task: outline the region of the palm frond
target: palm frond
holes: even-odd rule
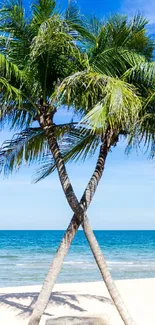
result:
[[[93,70],[101,74],[105,74],[112,77],[119,76],[122,74],[120,73],[126,71],[126,64],[125,59],[121,56],[121,52],[120,49],[114,48],[108,48],[103,51],[103,52],[99,54],[94,58],[90,61]]]
[[[73,105],[76,109],[82,112],[83,108],[86,111],[93,107],[101,98],[106,82],[107,76],[104,76],[92,71],[81,71],[83,72],[78,72],[64,79],[63,81],[52,96],[51,98],[54,102],[57,101],[58,105],[63,104],[65,104],[69,106]]]
[[[14,135],[12,139],[4,142],[0,150],[0,163],[1,171],[6,175],[8,175],[14,171],[19,170],[20,166],[24,164],[28,165],[35,164],[40,164],[47,161],[52,159],[50,150],[49,149],[48,142],[44,132],[40,127],[30,127]],[[74,123],[66,124],[55,126],[56,136],[61,145],[61,147],[63,150],[73,144],[73,135],[70,139],[69,134],[71,131],[73,134]],[[24,119],[25,122],[25,116]]]
[[[87,25],[87,27],[91,34],[93,34],[95,38],[96,40],[96,38],[100,33],[103,26],[103,25],[102,21],[95,16],[93,16],[88,20]]]
[[[131,28],[134,32],[134,30],[139,31],[144,29],[148,23],[148,21],[143,15],[142,16],[140,12],[139,12],[135,14],[132,20],[132,23]]]
[[[6,79],[2,77],[0,77],[0,85],[1,99],[4,98],[2,99],[8,100],[12,99],[13,100],[15,99],[19,104],[19,106],[22,100],[22,94],[21,90],[11,85],[7,80],[8,79]]]
[[[32,55],[33,57],[42,55],[44,53],[53,49],[54,48],[59,46],[59,42],[62,48],[62,52],[63,52],[65,47],[70,49],[72,53],[74,47],[73,43],[74,39],[66,32],[66,27],[63,22],[59,17],[55,15],[54,17],[50,18],[40,26],[38,33],[38,35],[34,38],[32,46]]]
[[[150,157],[153,157],[154,153],[154,149],[155,137],[155,91],[152,91],[146,99],[144,103],[143,108],[141,114],[140,123],[139,123],[137,128],[136,129],[137,138],[136,138],[136,143],[138,143],[137,139],[140,141],[139,142],[139,143],[143,143],[145,147],[147,147],[148,150],[150,150]]]
[[[138,72],[139,68],[147,63],[148,66],[151,65],[146,59],[144,55],[139,54],[133,50],[123,49],[123,47],[119,47],[115,48],[108,48],[91,60],[91,65],[94,70],[100,73],[106,74],[110,76],[115,76],[120,77],[125,80],[129,80],[126,77],[132,74],[132,71]],[[134,80],[131,81],[134,83]]]
[[[91,134],[93,133],[91,131],[81,127],[82,126],[78,126],[76,127],[70,127],[70,128],[69,132],[65,134],[63,138],[59,141],[60,148],[64,162],[67,163],[73,161],[77,161],[81,159],[84,161],[84,160],[92,157],[95,153],[99,145],[100,141],[101,141],[99,136],[95,134]],[[49,155],[46,162],[42,164],[42,165],[36,172],[34,176],[34,181],[35,183],[45,178],[55,171],[56,167],[55,163],[52,157]]]
[[[69,0],[68,2],[68,6],[64,15],[64,17],[67,22],[71,22],[75,24],[80,25],[82,21],[82,17],[79,9],[77,5],[77,2],[74,0]]]
[[[22,103],[20,108],[16,103],[11,103],[10,105],[3,105],[1,112],[0,124],[1,128],[7,125],[8,126],[10,130],[19,131],[23,129],[24,128],[28,128],[33,122],[35,117],[36,111],[35,113],[34,108],[28,105],[28,109],[27,110],[27,105],[26,103]],[[13,104],[13,108],[12,109],[12,104]]]
[[[0,162],[1,172],[5,173],[4,174],[4,175],[8,175],[14,171],[18,170],[20,166],[24,163],[28,165],[30,165],[37,162],[41,159],[46,155],[48,150],[48,146],[47,141],[44,135],[42,130],[39,128],[30,128],[28,129],[23,131],[18,134],[15,134],[13,138],[11,140],[7,141],[4,142],[0,150]]]
[[[8,0],[1,6],[0,13],[0,31],[3,38],[4,47],[3,48],[3,53],[9,58],[11,58],[12,63],[17,63],[22,68],[25,63],[27,55],[29,54],[29,48],[32,40],[31,31],[30,27],[26,18],[25,11],[21,1],[17,0]]]
[[[127,70],[124,74],[123,79],[133,83],[136,83],[139,88],[144,89],[145,87],[148,88],[154,88],[155,82],[155,63],[153,62],[149,62],[143,61],[145,62],[139,62],[133,67]]]
[[[27,24],[25,17],[24,7],[22,5],[21,1],[17,0],[6,0],[4,4],[1,8],[0,11],[0,31],[11,34],[14,37],[18,39],[18,38],[29,41],[28,40],[28,36],[26,32],[26,28]]]
[[[37,0],[35,4],[32,4],[31,9],[32,7],[32,19],[30,23],[32,29],[35,29],[35,33],[37,32],[39,27],[54,14],[56,5],[56,1],[54,0]]]
[[[69,33],[77,42],[77,40],[83,43],[84,43],[87,41],[95,41],[95,37],[94,36],[89,30],[87,25],[86,25],[84,16],[82,15],[77,5],[77,2],[74,0],[69,0],[68,5],[68,7],[64,15],[64,18],[63,18],[65,25],[67,25],[69,29]],[[83,46],[81,44],[80,47],[82,51]]]
[[[57,16],[56,16],[49,19],[49,20],[42,24],[38,32],[38,35],[34,38],[31,49],[31,65],[33,70],[34,66],[37,71],[38,71],[37,80],[39,80],[45,97],[49,96],[54,89],[58,81],[62,80],[65,77],[73,73],[77,66],[77,70],[83,66],[84,59],[75,43],[74,39],[66,30],[67,27],[65,26],[63,21]],[[45,87],[46,89],[46,96],[45,95]]]
[[[152,60],[153,56],[154,45],[154,41],[147,35],[145,26],[147,22],[143,16],[139,15],[134,16],[134,17],[130,22],[126,16],[117,14],[112,16],[103,24],[99,34],[97,36],[96,41],[96,45],[93,50],[93,57],[101,53],[107,48],[119,47],[123,47],[124,49],[133,50],[140,54],[144,55],[148,60]]]
[[[66,150],[64,157],[65,162],[82,160],[83,161],[93,156],[95,153],[101,140],[100,136],[96,134],[92,134],[91,130],[83,127],[79,125],[79,126],[71,130],[69,134],[68,133],[68,137],[69,147],[66,141],[66,136],[63,140],[63,142],[66,142],[64,146],[68,151],[68,153]]]
[[[137,95],[136,88],[118,79],[108,78],[107,83],[104,89],[103,99],[100,100],[87,115],[83,118],[82,123],[86,123],[90,127],[91,127],[93,132],[98,130],[103,133],[109,124],[112,129],[123,130],[127,130],[131,132],[131,129],[135,124],[138,120],[140,111],[142,106],[140,99]]]
[[[6,79],[11,80],[12,77],[15,78],[16,82],[21,81],[19,82],[23,82],[24,76],[24,75],[23,71],[20,70],[16,64],[14,64],[9,60],[2,54],[0,52],[0,66],[1,76],[5,77]]]
[[[136,119],[141,108],[141,101],[137,95],[136,88],[128,84],[123,81],[116,78],[112,78],[93,72],[89,72],[85,72],[77,73],[74,75],[65,79],[59,87],[56,93],[56,98],[64,103],[68,105],[74,105],[75,108],[79,110],[83,109],[87,115],[82,121],[86,123],[95,131],[97,127],[100,130],[105,127],[109,124],[116,127],[119,125],[120,128],[127,127],[128,124],[132,124]]]

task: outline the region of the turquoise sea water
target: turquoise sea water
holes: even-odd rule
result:
[[[64,232],[62,231],[0,231],[0,287],[10,286],[27,285],[41,284],[48,269],[49,264],[56,251]],[[155,277],[155,231],[94,231],[107,261],[110,271],[115,279],[146,278]],[[57,282],[100,281],[101,277],[94,261],[94,259],[82,231],[79,231],[72,245],[63,265],[63,268]]]

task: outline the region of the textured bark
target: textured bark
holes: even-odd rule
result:
[[[85,216],[85,213],[95,193],[98,184],[103,172],[106,158],[112,142],[113,134],[108,130],[100,148],[99,158],[98,159],[95,170],[82,197],[80,204],[78,201],[74,192],[68,176],[66,170],[59,148],[54,131],[53,124],[52,126],[50,118],[46,123],[41,122],[41,125],[45,130],[50,148],[54,158],[61,183],[63,189],[69,204],[74,212],[75,213],[54,258],[38,298],[28,325],[38,325],[42,315],[47,305],[54,285],[61,268],[64,258],[67,253],[73,239],[82,221],[84,221],[83,226],[88,240],[96,261],[99,267],[110,294],[125,324],[126,325],[133,325],[135,324],[131,318],[123,302],[111,277],[110,273],[102,255],[101,251],[94,235],[89,225],[88,220]]]
[[[49,270],[38,298],[36,303],[28,325],[38,325],[40,321],[41,317],[45,310],[47,306],[50,296],[58,275],[62,266],[64,259],[68,251],[72,241],[83,219],[84,215],[82,217],[78,215],[78,217],[75,213],[63,238],[55,256],[50,266]],[[101,145],[100,151],[96,167],[92,176],[89,182],[81,199],[80,203],[84,205],[87,209],[89,205],[96,190],[99,180],[101,177],[104,169],[106,157],[109,149],[106,142]]]
[[[56,138],[54,125],[52,123],[51,118],[44,118],[44,116],[42,116],[40,123],[41,126],[44,130],[46,134],[49,146],[49,147],[54,158],[58,173],[61,184],[65,194],[67,200],[70,206],[74,213],[78,214],[76,215],[81,215],[83,212],[82,206],[80,206],[79,202],[75,194],[69,178],[66,169]]]
[[[105,283],[109,293],[121,317],[124,322],[124,324],[131,325],[136,325],[132,318],[131,317],[125,305],[113,280],[110,272],[107,265],[101,250],[99,246],[95,236],[89,224],[88,219],[89,218],[85,217],[82,225],[86,236],[90,246],[96,262],[99,268],[101,274]]]
[[[67,229],[59,247],[53,260],[51,264],[47,275],[36,303],[28,325],[38,325],[50,298],[51,293],[55,283],[58,275],[60,271],[65,257],[67,253],[73,239],[80,225],[80,220],[74,215],[69,225],[68,229]]]

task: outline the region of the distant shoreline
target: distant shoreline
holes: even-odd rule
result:
[[[60,230],[55,231],[51,230],[46,231],[42,230],[33,231],[25,230],[21,231],[0,231],[0,266],[1,268],[0,287],[28,285],[38,285],[43,282],[51,261],[54,257],[63,236],[64,231]],[[124,279],[138,279],[153,278],[155,275],[155,231],[107,231],[97,230],[95,234],[107,262],[110,272],[115,280]],[[77,281],[81,282],[92,281],[99,281],[102,279],[95,262],[91,250],[85,237],[81,230],[76,235],[74,239],[67,255],[64,261],[62,271],[57,279],[58,283],[65,283],[69,282],[73,283]]]
[[[137,232],[135,231],[141,232],[145,232],[149,231],[147,232],[155,231],[155,229],[93,229],[93,231],[98,232],[102,231],[109,232],[127,232],[125,231],[133,232]],[[0,232],[11,231],[9,232],[13,231],[11,232],[18,231],[33,231],[31,232],[35,231],[37,232],[46,231],[60,231],[64,232],[67,230],[65,229],[0,229]],[[83,230],[81,229],[78,230],[79,232],[83,232]]]
[[[1,293],[14,292],[30,292],[33,290],[37,291],[35,292],[40,292],[43,283],[42,283],[39,284],[25,285],[0,287],[0,295]],[[96,281],[80,282],[76,281],[78,282],[68,282],[62,283],[57,282],[55,285],[55,287],[62,289],[63,288],[67,288],[67,289],[71,287],[72,288],[77,286],[79,287],[84,286],[97,285],[104,284],[104,281]],[[144,282],[148,280],[150,281],[154,280],[155,282],[155,276],[151,278],[140,278],[124,279],[114,280],[115,283],[132,283],[140,281],[144,281]]]

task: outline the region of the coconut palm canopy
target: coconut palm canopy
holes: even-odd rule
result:
[[[7,174],[18,168],[25,162],[29,164],[41,162],[43,166],[39,169],[37,180],[45,177],[55,169],[54,161],[52,160],[44,130],[39,123],[41,114],[45,113],[53,121],[55,115],[62,105],[66,105],[74,111],[73,119],[68,124],[54,125],[56,134],[65,162],[73,159],[84,158],[94,154],[104,136],[107,128],[114,129],[113,145],[117,143],[119,135],[132,135],[131,139],[142,140],[152,144],[152,154],[154,141],[154,91],[155,67],[153,61],[153,54],[154,44],[147,34],[145,29],[147,21],[138,14],[130,21],[124,16],[116,15],[103,22],[93,18],[88,21],[82,17],[73,3],[69,1],[69,6],[66,12],[62,14],[58,12],[55,0],[38,0],[31,8],[31,16],[27,17],[21,1],[7,1],[5,5],[1,7],[0,13],[1,17],[0,22],[0,64],[1,74],[0,78],[1,96],[0,122],[2,127],[6,124],[16,133],[11,141],[5,141],[0,152],[0,161],[2,170]]]
[[[63,15],[57,12],[55,0],[38,0],[31,7],[31,15],[27,18],[21,1],[10,0],[0,10],[0,69],[1,73],[0,78],[1,95],[0,100],[0,117],[1,127],[6,125],[14,131],[13,139],[4,143],[0,151],[0,161],[1,169],[7,174],[19,168],[25,160],[27,164],[42,162],[44,167],[40,168],[36,179],[44,178],[57,168],[62,187],[69,204],[74,213],[73,217],[52,263],[30,319],[29,324],[38,325],[41,317],[46,307],[54,284],[61,267],[64,258],[75,235],[81,223],[110,294],[123,320],[126,325],[134,324],[122,301],[114,284],[87,220],[86,211],[91,202],[104,169],[106,158],[111,147],[117,143],[120,135],[128,136],[130,141],[144,139],[146,143],[154,144],[154,89],[155,67],[152,61],[154,44],[145,31],[146,20],[139,15],[135,16],[129,23],[127,17],[117,15],[102,23],[93,17],[90,21],[85,20],[70,0],[68,10]],[[64,162],[86,157],[94,154],[100,144],[100,151],[95,170],[79,203],[65,168]],[[75,115],[69,123],[55,124],[55,117],[57,112],[65,104]]]

